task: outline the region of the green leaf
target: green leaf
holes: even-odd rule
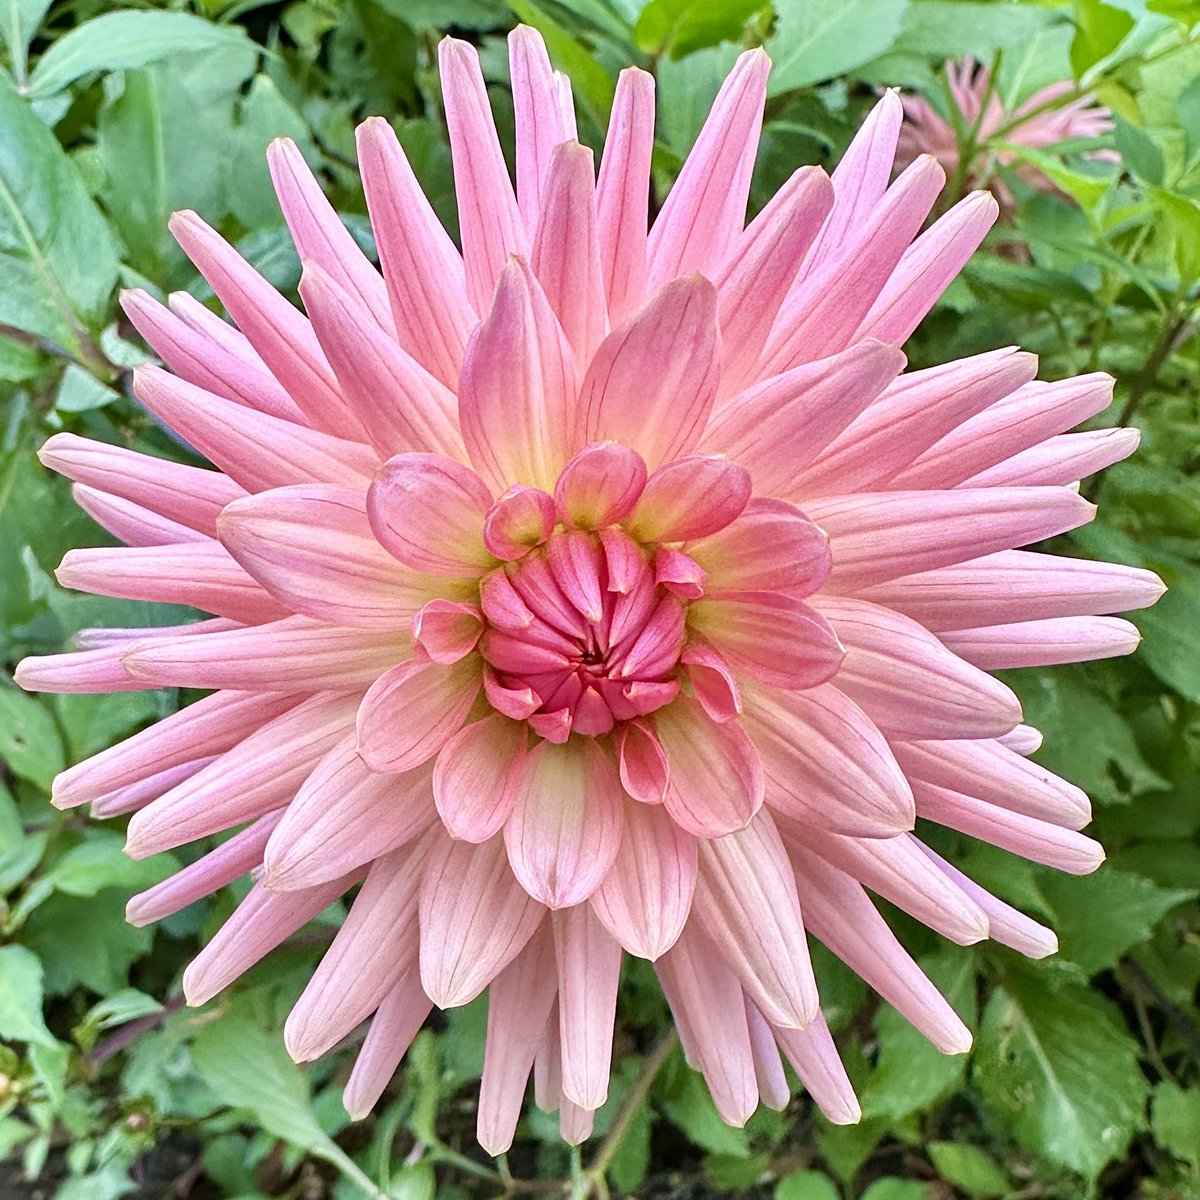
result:
[[[904,15],[899,34],[889,50],[894,54],[908,54],[941,59],[970,54],[982,61],[989,61],[999,50],[1024,46],[1042,30],[1060,18],[1050,10],[1025,3],[992,3],[985,0],[912,0]]]
[[[1062,957],[1080,966],[1089,976],[1114,966],[1129,949],[1150,937],[1157,922],[1173,908],[1196,895],[1196,890],[1174,890],[1161,888],[1141,877],[1106,866],[1092,876],[1070,877],[1048,873],[1040,884],[1040,891],[1053,910],[1056,918],[1052,923],[1059,936]]]
[[[26,947],[17,945],[0,946],[0,1038],[54,1047],[58,1044],[45,1025],[42,1014],[43,992],[43,969],[38,957]]]
[[[979,1147],[961,1142],[931,1142],[927,1147],[932,1163],[942,1179],[970,1196],[987,1198],[1007,1195],[1012,1189],[1006,1174],[992,1156]]]
[[[698,50],[726,41],[738,41],[746,23],[755,12],[764,7],[764,0],[719,0],[698,4],[693,0],[650,0],[640,15],[634,29],[634,38],[639,48],[649,54],[668,54],[673,58],[679,58]]]
[[[195,1069],[224,1104],[248,1112],[263,1130],[282,1141],[325,1159],[358,1180],[367,1184],[370,1195],[379,1195],[338,1146],[323,1131],[313,1111],[308,1082],[302,1070],[288,1057],[280,1033],[268,1031],[244,1016],[234,1013],[203,1026],[193,1042],[192,1053]]]
[[[1155,1139],[1175,1156],[1191,1164],[1194,1169],[1200,1170],[1200,1089],[1185,1090],[1170,1082],[1162,1082],[1154,1090],[1151,1112],[1151,1126]]]
[[[52,96],[80,77],[95,71],[110,71],[140,68],[178,54],[195,54],[211,50],[241,52],[251,45],[242,27],[218,25],[187,13],[127,10],[107,13],[79,25],[53,44],[37,63],[30,80],[30,96],[35,99]]]
[[[806,86],[844,74],[884,53],[899,34],[907,6],[907,0],[776,0],[777,29],[765,46],[774,63],[769,87],[772,95]]]
[[[1123,1153],[1134,1133],[1144,1127],[1147,1085],[1138,1062],[1138,1050],[1109,1003],[1085,987],[1043,971],[1015,968],[1006,972],[1002,986],[994,992],[983,1017],[974,1063],[974,1079],[986,1102],[1005,1122],[1020,1142],[1047,1160],[1094,1179],[1108,1162]]]
[[[1185,584],[1171,589],[1151,608],[1133,614],[1133,620],[1144,636],[1137,656],[1165,683],[1193,703],[1200,703],[1200,595]]]
[[[839,1200],[839,1193],[835,1184],[824,1174],[814,1171],[799,1171],[783,1176],[776,1185],[774,1193],[774,1200]]]
[[[1075,0],[1076,34],[1071,46],[1070,55],[1072,68],[1077,78],[1081,77],[1093,66],[1111,54],[1134,28],[1134,18],[1121,8],[1094,0]]]
[[[887,1177],[874,1181],[862,1194],[862,1200],[931,1200],[931,1193],[923,1183],[894,1177]]]
[[[0,292],[0,323],[49,339],[79,356],[83,328],[103,325],[118,272],[118,261],[111,233],[59,142],[6,81],[0,80],[0,269],[5,283]]]
[[[28,49],[53,0],[6,0],[0,7],[0,36],[8,48],[13,66],[13,75],[17,82],[23,84],[26,78]]]
[[[1114,116],[1115,126],[1115,146],[1127,169],[1136,177],[1147,184],[1162,185],[1165,167],[1162,151],[1151,136],[1118,114]]]
[[[120,393],[104,384],[88,371],[72,362],[65,370],[55,398],[55,409],[62,413],[80,413],[100,408],[120,399]]]
[[[0,757],[14,774],[48,790],[55,775],[64,767],[62,742],[50,713],[37,699],[11,688],[0,688]]]

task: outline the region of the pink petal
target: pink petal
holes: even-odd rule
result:
[[[292,891],[322,884],[388,853],[418,836],[436,819],[428,770],[417,770],[401,776],[371,772],[358,755],[353,730],[318,763],[300,787],[270,841],[263,861],[266,883],[275,891]]]
[[[357,142],[360,170],[399,343],[422,366],[446,387],[456,387],[468,336],[476,320],[466,293],[466,278],[461,255],[445,231],[424,194],[390,125],[383,118],[371,118],[358,127]]]
[[[689,624],[737,669],[767,684],[788,688],[812,688],[824,683],[837,673],[846,653],[835,630],[820,612],[785,593],[749,592],[729,595],[728,599],[702,600],[689,609]]]
[[[256,623],[287,616],[287,608],[265,591],[218,543],[208,541],[178,545],[79,549],[68,551],[54,575],[61,587],[97,594],[144,601],[187,605],[241,622]]]
[[[242,487],[220,472],[188,466],[83,438],[69,433],[58,433],[50,437],[39,450],[38,457],[43,465],[77,482],[140,505],[167,518],[209,535],[215,534],[217,516],[225,505],[246,494]]]
[[[456,191],[469,297],[477,313],[485,313],[491,308],[493,290],[509,255],[526,253],[527,238],[498,139],[477,54],[469,43],[447,37],[440,42],[438,53],[446,121],[451,144]]]
[[[698,920],[756,1005],[770,1022],[790,1027],[805,1027],[819,1013],[819,1002],[808,951],[793,874],[780,836],[769,814],[761,809],[745,830],[716,839],[700,841],[699,870],[694,907]]]
[[[249,496],[226,507],[218,521],[219,537],[229,552],[269,593],[291,609],[317,619],[364,629],[396,629],[401,611],[415,611],[427,598],[437,581],[421,578],[390,556],[375,539],[368,521],[362,492],[325,485],[298,485]]]
[[[386,287],[380,275],[364,255],[321,189],[294,142],[287,138],[277,138],[267,147],[267,161],[276,192],[300,259],[317,264],[337,287],[351,296],[390,338],[395,333]]]
[[[369,768],[379,772],[403,773],[434,757],[463,724],[482,685],[480,665],[473,656],[449,666],[418,660],[402,663],[386,672],[368,689],[357,714],[358,751]]]
[[[471,1001],[522,952],[543,921],[546,910],[521,887],[510,869],[503,839],[497,836],[479,846],[442,837],[422,882],[420,897],[420,957],[422,985],[438,1008],[459,1007]]]
[[[722,723],[739,715],[742,709],[741,695],[734,674],[723,657],[711,647],[699,641],[691,641],[680,657],[684,671],[698,701],[712,720]]]
[[[555,507],[553,499],[544,491],[518,484],[506,490],[487,512],[484,523],[483,540],[490,553],[501,560],[512,561],[520,559],[532,548],[545,542],[553,531],[555,523]]]
[[[915,815],[911,790],[886,741],[862,711],[830,684],[802,693],[757,685],[744,691],[745,709],[741,720],[761,756],[771,806],[804,823],[851,836],[886,837],[912,829]]]
[[[642,803],[655,805],[663,803],[669,782],[669,765],[663,748],[657,737],[643,721],[637,719],[622,722],[616,734],[616,742],[620,780],[627,794]]]
[[[181,636],[144,640],[122,649],[124,666],[132,677],[155,686],[244,689],[258,692],[365,688],[408,652],[407,638],[400,630],[372,631],[339,628],[304,617],[291,617],[262,625],[193,637]]]
[[[810,462],[819,461],[824,448],[873,402],[902,369],[906,360],[899,349],[868,339],[828,358],[801,365],[732,397],[718,409],[700,441],[703,449],[726,454],[750,471],[756,491],[778,496],[793,493],[797,474]]]
[[[578,452],[565,467],[555,486],[555,499],[559,515],[563,521],[579,528],[594,529],[616,524],[632,512],[646,484],[647,470],[644,462],[636,452],[616,442],[601,442],[589,446]]]
[[[725,257],[742,230],[764,108],[770,60],[760,49],[742,54],[717,96],[705,123],[651,229],[648,247],[648,278],[651,289],[690,272],[710,273]]]
[[[1151,606],[1166,589],[1156,574],[1135,567],[1020,551],[1005,551],[955,565],[906,576],[859,590],[859,597],[899,610],[934,631],[1014,623],[1021,621],[1119,612]]]
[[[803,1030],[780,1028],[772,1029],[776,1040],[804,1086],[824,1116],[834,1125],[851,1125],[860,1122],[862,1114],[853,1087],[842,1063],[823,1015],[819,1013],[813,1023]]]
[[[830,580],[839,592],[855,591],[905,575],[960,563],[973,558],[1035,542],[1083,525],[1094,518],[1096,507],[1068,488],[991,488],[950,491],[902,491],[829,497],[810,501],[807,512],[830,536],[834,562]]]
[[[209,755],[147,776],[136,783],[100,796],[91,803],[90,812],[93,819],[104,819],[112,816],[129,814],[140,810],[161,797],[179,784],[191,778],[216,760],[219,756]]]
[[[901,738],[987,738],[1009,732],[1021,719],[1020,702],[1008,687],[951,653],[921,625],[886,608],[856,600],[833,597],[813,597],[815,609],[830,621],[847,652],[836,680],[836,687],[858,704],[886,735]]]
[[[607,1100],[618,987],[622,956],[621,945],[611,937],[590,906],[585,904],[553,913],[551,921],[557,966],[559,994],[558,1008],[561,1051],[561,1089],[564,1097],[588,1111],[598,1109]]]
[[[207,535],[164,517],[133,502],[75,483],[71,489],[73,499],[95,522],[123,543],[132,546],[161,546],[191,542],[200,543],[208,541]]]
[[[741,515],[723,530],[688,546],[688,551],[708,574],[704,593],[712,599],[740,592],[785,591],[798,597],[810,594],[825,581],[832,561],[827,536],[794,505],[773,499],[753,498]]]
[[[483,631],[483,620],[478,608],[469,604],[436,599],[423,606],[413,618],[412,629],[413,644],[420,654],[441,665],[449,665],[459,661],[473,650]]]
[[[378,472],[366,498],[369,522],[380,544],[399,561],[416,570],[444,576],[475,577],[493,561],[482,541],[483,521],[492,497],[479,477],[458,462],[432,454],[399,454],[388,460]]]
[[[659,468],[649,478],[629,524],[632,536],[644,541],[682,541],[709,536],[726,527],[741,514],[750,498],[751,482],[749,473],[739,464],[717,455],[694,455],[677,459]]]
[[[1062,617],[1043,620],[952,631],[942,634],[942,641],[956,654],[977,667],[988,670],[1089,661],[1131,654],[1137,649],[1141,639],[1140,630],[1130,622],[1111,617]]]
[[[321,267],[306,263],[299,291],[341,388],[344,400],[364,429],[367,439],[383,458],[404,451],[428,451],[459,457],[464,453],[457,425],[457,397],[405,352],[354,295],[340,287]]]
[[[1059,435],[1021,452],[965,480],[961,486],[1064,486],[1077,482],[1129,456],[1137,449],[1141,439],[1140,429],[1132,428],[1114,428]]]
[[[452,836],[473,843],[484,843],[500,830],[511,814],[523,768],[527,742],[527,730],[524,724],[495,713],[480,721],[466,726],[453,736],[439,752],[433,778],[433,789],[438,812]]]
[[[227,310],[271,372],[316,429],[355,441],[361,437],[361,427],[341,400],[335,380],[307,319],[194,212],[176,212],[169,221],[172,234],[211,286]]]
[[[359,487],[371,478],[379,458],[366,446],[251,409],[198,389],[153,366],[140,366],[134,372],[134,393],[144,406],[248,491],[259,491],[290,484],[320,482]]]
[[[326,950],[285,1023],[284,1040],[289,1053],[296,1062],[312,1061],[326,1052],[375,1011],[415,961],[417,939],[415,925],[417,895],[429,843],[428,838],[415,848],[406,848],[375,862],[331,944]]]
[[[651,162],[654,137],[654,76],[637,68],[627,68],[619,74],[596,190],[597,225],[610,323],[615,327],[627,320],[641,305],[645,292],[647,236]]]
[[[591,150],[571,140],[554,149],[546,182],[544,200],[530,262],[572,349],[575,363],[581,370],[586,366],[607,331],[606,302],[595,201],[595,177]]]
[[[622,822],[621,795],[616,771],[595,739],[587,738],[560,745],[544,741],[528,753],[515,805],[503,831],[514,874],[531,895],[554,910],[582,903],[595,891],[609,871],[620,847]]]
[[[670,765],[670,778],[664,802],[667,811],[684,829],[701,837],[720,837],[746,827],[763,802],[763,775],[756,747],[737,722],[714,723],[696,701],[681,697],[655,715],[655,730]]]
[[[688,276],[667,286],[647,305],[608,336],[600,346],[584,378],[578,403],[577,444],[613,439],[637,450],[652,469],[695,448],[710,413],[719,375],[719,338],[716,322],[716,295],[711,283],[699,276]],[[664,359],[663,346],[672,348]]]
[[[517,482],[550,491],[570,456],[572,421],[577,385],[570,347],[544,293],[523,259],[511,259],[502,270],[492,302],[468,349],[459,388],[462,432],[471,461],[497,493]]]
[[[753,1055],[755,1073],[761,1102],[775,1111],[783,1112],[791,1098],[788,1082],[773,1034],[769,1026],[753,1002],[746,997],[746,1017]]]
[[[592,907],[616,940],[633,955],[655,961],[678,940],[691,909],[697,871],[696,838],[681,829],[663,808],[627,800],[624,804],[623,830],[618,854],[609,873],[590,899]]]

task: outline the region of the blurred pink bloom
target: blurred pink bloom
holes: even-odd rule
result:
[[[921,233],[945,179],[935,159],[919,157],[889,186],[903,112],[895,95],[884,96],[832,177],[801,167],[749,227],[743,225],[770,64],[760,50],[741,56],[648,235],[654,81],[638,69],[621,75],[599,176],[576,137],[570,88],[529,28],[510,38],[517,133],[516,191],[506,170],[474,49],[447,39],[439,52],[464,250],[444,233],[385,120],[362,125],[358,151],[383,274],[359,253],[291,142],[270,148],[271,172],[304,265],[302,315],[193,212],[172,227],[238,327],[180,293],[167,309],[139,290],[125,295],[126,312],[167,365],[137,372],[140,401],[217,466],[208,471],[59,433],[41,459],[75,481],[79,503],[128,547],[73,550],[58,571],[65,587],[195,607],[213,618],[177,628],[85,631],[78,651],[24,662],[23,687],[76,693],[191,686],[214,694],[60,775],[53,802],[130,818],[127,849],[138,858],[237,828],[239,833],[129,904],[130,920],[150,923],[253,871],[251,892],[184,975],[189,1002],[204,1002],[360,882],[348,916],[286,1024],[293,1057],[312,1060],[371,1019],[344,1100],[355,1117],[374,1105],[428,1013],[490,994],[477,1134],[493,1153],[511,1144],[529,1076],[571,1142],[585,1138],[606,1095],[622,954],[653,959],[687,1053],[729,1123],[788,1100],[781,1051],[831,1121],[855,1122],[860,1111],[821,1013],[805,933],[821,940],[947,1054],[967,1051],[971,1034],[888,929],[870,890],[962,945],[990,937],[1037,958],[1055,950],[1055,935],[961,875],[912,833],[918,816],[1072,873],[1100,864],[1084,794],[1024,758],[1040,741],[991,669],[1128,654],[1139,635],[1111,613],[1152,604],[1163,588],[1150,572],[1017,550],[1093,518],[1075,482],[1133,451],[1136,431],[1065,432],[1110,403],[1107,375],[1035,383],[1035,359],[1010,347],[908,374],[899,349],[979,243],[997,215],[993,197],[975,193]]]
[[[947,60],[943,68],[957,112],[956,118],[963,134],[971,134],[976,151],[962,181],[963,189],[988,187],[1007,210],[1013,204],[1011,193],[996,175],[996,169],[1014,167],[1015,173],[1031,187],[1048,192],[1059,192],[1050,177],[1033,165],[1020,162],[1017,152],[992,143],[1003,143],[1039,150],[1073,139],[1094,138],[1114,129],[1110,112],[1088,93],[1068,100],[1077,90],[1071,81],[1061,81],[1038,91],[1013,110],[1006,110],[991,83],[989,70],[969,56],[959,61]],[[903,168],[924,154],[933,155],[951,178],[960,167],[960,143],[955,127],[922,96],[902,96],[905,116],[897,148],[896,163]],[[1112,151],[1089,151],[1088,158],[1115,159]]]

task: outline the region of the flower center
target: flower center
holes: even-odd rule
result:
[[[572,731],[589,737],[609,733],[617,723],[646,715],[673,701],[679,690],[678,665],[686,640],[686,603],[700,594],[703,573],[671,570],[679,551],[647,549],[618,527],[596,532],[571,529],[554,533],[544,544],[485,576],[480,590],[486,626],[479,648],[489,667],[485,688],[493,707],[516,719],[527,719],[537,734],[552,741],[565,741]],[[690,575],[683,583],[671,576]]]

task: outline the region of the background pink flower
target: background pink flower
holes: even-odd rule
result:
[[[652,959],[687,1052],[727,1122],[788,1100],[781,1052],[831,1121],[854,1122],[860,1111],[823,1018],[806,942],[812,933],[948,1054],[967,1050],[971,1034],[891,932],[869,890],[961,945],[991,937],[1035,958],[1055,950],[1054,935],[962,875],[912,832],[918,816],[1071,873],[1100,864],[1083,793],[1024,758],[1040,741],[991,669],[1128,654],[1137,630],[1109,614],[1154,603],[1163,588],[1150,572],[1018,550],[1092,519],[1077,481],[1134,450],[1134,430],[1066,431],[1108,406],[1109,376],[1035,382],[1036,360],[1010,347],[906,374],[903,344],[985,235],[998,210],[990,194],[972,194],[922,232],[945,180],[941,166],[922,155],[891,182],[902,104],[885,95],[832,176],[802,167],[743,229],[770,63],[760,50],[741,56],[650,232],[646,232],[655,99],[650,75],[622,74],[599,174],[576,137],[569,87],[529,28],[510,38],[517,135],[516,190],[509,180],[474,50],[447,39],[440,58],[463,238],[461,254],[433,215],[388,124],[373,119],[359,129],[360,163],[383,273],[364,259],[290,142],[273,145],[270,169],[304,266],[299,313],[194,213],[177,214],[172,229],[237,324],[235,329],[189,298],[126,294],[127,313],[167,365],[138,371],[138,399],[216,465],[203,471],[63,434],[45,444],[42,461],[76,481],[79,502],[127,547],[71,551],[58,572],[65,587],[202,608],[212,619],[172,629],[90,631],[77,652],[23,662],[22,686],[68,693],[193,686],[214,694],[58,777],[54,803],[131,816],[127,850],[140,858],[230,829],[239,833],[129,904],[131,921],[150,923],[250,872],[255,886],[184,976],[188,1001],[202,1004],[340,896],[359,886],[347,918],[287,1022],[288,1050],[311,1060],[371,1019],[345,1101],[354,1116],[370,1110],[428,1013],[490,994],[478,1137],[494,1153],[510,1145],[532,1072],[537,1100],[577,1143],[606,1097],[622,954]]]

